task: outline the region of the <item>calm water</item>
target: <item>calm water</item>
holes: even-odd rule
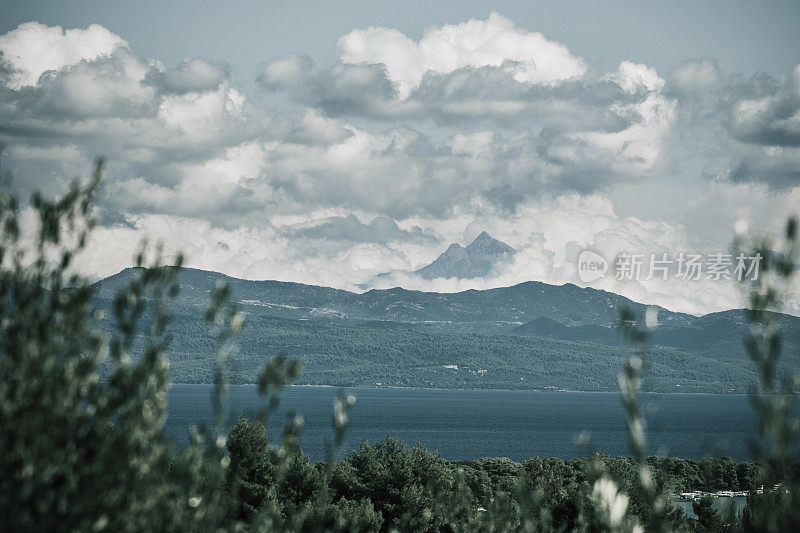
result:
[[[746,506],[747,501],[747,497],[718,497],[713,499],[712,507],[722,514],[733,503],[735,509],[738,510]],[[697,519],[697,515],[693,511],[693,503],[689,501],[674,500],[675,507],[682,507],[687,517]]]
[[[354,388],[347,390],[357,397],[343,449],[348,451],[364,439],[372,442],[391,434],[413,444],[419,441],[448,459],[475,459],[483,457],[508,457],[515,460],[524,460],[535,454],[568,459],[588,452],[576,449],[576,441],[582,430],[591,434],[590,450],[605,450],[613,456],[628,455],[627,435],[619,393],[496,391]],[[747,397],[739,395],[685,394],[652,394],[645,399],[653,453],[696,459],[708,455],[727,455],[737,460],[751,460],[747,441],[754,433],[755,419]],[[306,428],[302,440],[303,449],[314,459],[324,459],[325,441],[332,439],[331,420],[333,403],[338,390],[326,387],[296,386],[283,391],[279,412],[270,425],[270,434],[277,440],[284,415],[290,409],[305,416]],[[212,423],[211,385],[174,384],[170,390],[166,433],[179,442],[186,442],[189,427],[200,422]],[[254,414],[264,405],[253,385],[232,386],[229,403],[230,423],[243,412]]]

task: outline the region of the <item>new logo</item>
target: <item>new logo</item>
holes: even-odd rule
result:
[[[604,257],[593,251],[589,250],[583,250],[578,258],[577,267],[579,279],[585,283],[590,283],[603,277],[608,270],[608,263]]]

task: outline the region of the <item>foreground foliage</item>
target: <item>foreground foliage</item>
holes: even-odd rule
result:
[[[774,253],[775,242],[738,243],[741,247],[755,245],[766,259],[763,276],[749,288],[751,329],[746,345],[761,378],[752,399],[762,421],[760,439],[754,443],[759,464],[737,463],[725,458],[699,461],[649,457],[637,395],[648,363],[646,344],[649,333],[622,310],[620,326],[628,346],[620,381],[631,437],[631,458],[613,458],[600,454],[570,461],[535,457],[521,464],[502,459],[450,463],[419,445],[413,447],[392,438],[362,445],[338,462],[332,459],[345,431],[352,398],[342,393],[333,408],[329,460],[313,464],[298,446],[304,419],[291,414],[285,421],[281,442],[268,442],[265,427],[277,405],[281,389],[299,376],[300,362],[282,357],[273,358],[258,374],[259,391],[264,397],[264,410],[253,420],[242,416],[225,436],[225,380],[236,354],[235,339],[243,320],[223,283],[213,289],[205,318],[218,350],[214,363],[216,427],[193,430],[189,445],[177,450],[162,437],[169,372],[168,304],[177,295],[181,258],[164,267],[159,253],[141,253],[129,284],[116,296],[108,318],[93,306],[93,286],[70,271],[74,255],[82,249],[94,224],[91,206],[103,169],[99,162],[92,180],[53,202],[34,196],[31,205],[38,216],[35,228],[21,227],[19,205],[7,194],[0,198],[0,509],[4,528],[14,531],[283,531],[634,531],[727,530],[800,531],[800,474],[796,458],[798,426],[793,410],[798,381],[791,374],[779,375],[780,338],[774,314],[791,282],[798,253],[796,222],[789,222],[781,253]],[[753,491],[743,512],[716,512],[707,498],[695,502],[696,521],[671,505],[674,491],[721,488]],[[100,334],[99,321],[114,318],[111,337]],[[108,377],[101,380],[97,370],[102,361]],[[144,356],[131,357],[135,342]]]

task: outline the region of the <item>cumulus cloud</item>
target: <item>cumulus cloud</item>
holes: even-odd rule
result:
[[[184,62],[172,69],[161,69],[148,72],[145,78],[145,83],[153,86],[164,92],[180,94],[191,92],[206,92],[216,90],[229,77],[229,67],[224,64],[216,64],[198,57]]]
[[[682,96],[686,98],[693,98],[700,97],[706,94],[710,91],[718,87],[722,80],[722,75],[715,60],[708,58],[686,60],[681,63],[670,73],[669,78],[671,89],[677,92]]]
[[[91,61],[85,61],[46,72],[40,76],[35,88],[21,88],[17,100],[17,113],[31,116],[70,120],[91,119],[101,119],[113,117],[128,117],[132,118],[155,115],[157,108],[154,91],[140,83],[148,69],[147,65],[127,51],[120,52]]]
[[[86,30],[78,28],[64,30],[59,26],[49,26],[36,22],[28,22],[0,37],[0,51],[3,60],[9,64],[15,72],[10,85],[16,89],[25,86],[36,85],[40,75],[47,71],[60,69],[65,66],[74,64],[82,60],[89,60],[108,55],[121,46],[126,47],[128,42],[99,24],[92,24]]]
[[[769,146],[745,146],[740,149],[738,156],[723,172],[717,175],[718,178],[727,179],[734,182],[748,182],[757,181],[762,182],[775,189],[789,189],[800,186],[800,148],[795,147]]]
[[[493,14],[487,21],[473,20],[460,25],[430,29],[417,44],[395,30],[380,28],[353,31],[340,41],[341,54],[336,64],[316,70],[310,58],[295,54],[268,63],[257,78],[261,86],[269,91],[284,91],[297,102],[315,107],[332,116],[358,115],[376,119],[432,119],[443,125],[462,124],[482,120],[531,128],[554,127],[567,130],[617,131],[626,128],[636,117],[629,107],[645,99],[649,91],[659,91],[663,82],[654,71],[625,62],[619,68],[632,70],[629,75],[590,75],[581,60],[570,55],[566,48],[543,37],[517,28],[507,19]],[[503,38],[501,30],[510,32]]]
[[[704,154],[708,160],[702,173],[710,178],[739,183],[763,183],[775,190],[788,190],[800,185],[800,173],[796,170],[800,156],[800,66],[796,67],[791,75],[778,79],[765,73],[758,73],[750,77],[739,75],[723,76],[711,60],[693,60],[680,65],[670,74],[666,92],[676,96],[678,120],[683,124],[682,131],[688,138],[689,146],[675,142],[672,150],[676,157],[689,153]]]
[[[338,64],[320,72],[315,72],[310,57],[299,55],[292,55],[269,63],[262,71],[257,78],[258,83],[266,90],[287,92],[294,101],[322,109],[326,114],[337,117],[356,114],[364,116],[385,118],[407,114],[408,106],[398,106],[393,86],[387,77],[385,67],[378,65],[352,65]]]
[[[363,30],[354,30],[339,40],[340,57],[343,64],[380,64],[385,66],[388,77],[395,87],[401,99],[407,98],[411,92],[419,86],[424,75],[429,72],[445,74],[467,67],[499,66],[506,64],[515,81],[551,85],[561,81],[580,77],[587,69],[581,59],[573,56],[563,44],[551,41],[542,35],[519,28],[511,20],[493,12],[486,20],[472,19],[463,23],[428,29],[417,43],[397,30],[374,26]]]
[[[416,226],[409,230],[401,229],[393,219],[383,216],[374,217],[368,224],[363,223],[354,213],[344,217],[331,217],[302,223],[290,228],[287,233],[299,238],[340,241],[387,243],[407,241],[435,243],[438,239]]]
[[[307,82],[306,77],[311,71],[313,67],[313,60],[306,55],[297,53],[269,63],[264,68],[258,76],[257,80],[265,89],[276,90],[291,90],[296,89]]]
[[[470,133],[491,128],[500,134],[492,137],[493,147],[484,153],[502,154],[503,163],[492,169],[506,174],[506,182],[485,194],[508,205],[508,200],[529,193],[556,189],[589,192],[602,189],[615,181],[646,179],[664,165],[664,141],[674,123],[675,100],[664,92],[666,81],[650,66],[625,61],[609,74],[592,72],[564,46],[517,27],[509,20],[493,13],[487,20],[471,20],[463,24],[429,28],[418,42],[395,30],[374,27],[349,33],[339,41],[340,54],[338,62],[317,70],[306,56],[292,55],[268,64],[258,78],[262,88],[286,92],[296,102],[313,107],[332,118],[360,116],[382,121],[410,120],[424,123],[432,119],[436,124]],[[508,175],[525,174],[518,181]]]
[[[800,147],[800,64],[794,70],[793,75],[779,82],[765,75],[757,76],[745,83],[735,85],[732,89],[733,95],[729,96],[730,114],[730,129],[734,137],[745,142],[766,146]]]

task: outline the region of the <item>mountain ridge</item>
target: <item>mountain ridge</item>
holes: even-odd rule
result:
[[[400,286],[385,288],[371,288],[360,292],[321,285],[271,279],[255,280],[231,276],[217,271],[188,267],[181,267],[182,273],[196,273],[214,276],[235,282],[239,282],[247,284],[270,284],[279,287],[295,287],[356,296],[368,294],[376,294],[401,292],[420,295],[464,295],[476,293],[490,293],[527,287],[534,287],[543,286],[551,288],[561,288],[588,292],[618,298],[623,302],[645,307],[653,307],[671,314],[697,318],[701,318],[728,313],[747,313],[747,308],[730,308],[697,315],[673,310],[657,304],[648,304],[637,301],[613,292],[591,287],[583,287],[571,282],[560,284],[555,284],[534,280],[529,280],[514,284],[484,289],[477,289],[473,288],[450,292],[443,292],[404,288]],[[111,281],[120,280],[113,285],[120,287],[127,281],[129,275],[141,267],[126,267],[116,273],[96,281],[93,285],[102,290],[104,285]],[[800,318],[786,313],[778,313],[795,318]]]
[[[469,289],[453,292],[442,292],[408,289],[398,286],[382,289],[371,289],[361,292],[304,283],[274,280],[251,280],[238,278],[214,271],[186,267],[182,267],[181,293],[178,298],[187,296],[187,289],[195,304],[204,304],[207,293],[217,279],[224,279],[233,284],[234,296],[243,301],[253,301],[249,298],[238,298],[237,287],[241,290],[261,287],[267,290],[266,294],[283,297],[287,291],[297,290],[291,303],[301,303],[304,299],[320,304],[319,298],[342,297],[346,303],[356,302],[368,296],[373,296],[385,301],[393,297],[410,296],[422,299],[423,303],[432,303],[443,300],[453,300],[460,303],[471,298],[486,301],[489,305],[501,303],[514,296],[517,303],[526,296],[531,297],[541,293],[552,294],[563,290],[574,295],[584,295],[596,302],[626,304],[640,311],[647,307],[655,307],[668,314],[667,318],[696,317],[696,315],[672,311],[661,306],[644,304],[615,293],[591,287],[581,287],[570,282],[560,285],[531,280],[512,285],[483,289]],[[124,285],[137,267],[127,267],[119,272],[95,283],[101,295],[109,296]],[[198,276],[206,278],[203,282],[204,288],[198,292],[196,285]],[[288,302],[267,302],[276,304]]]
[[[298,383],[337,386],[383,386],[545,390],[560,389],[616,391],[620,356],[616,314],[617,305],[626,305],[642,320],[648,306],[609,292],[573,284],[555,285],[532,281],[506,287],[450,293],[425,292],[399,288],[375,289],[361,293],[294,282],[242,280],[211,271],[187,268],[182,271],[180,292],[170,305],[172,319],[168,328],[173,339],[170,357],[170,370],[176,382],[212,382],[216,343],[202,317],[211,290],[219,279],[226,279],[247,320],[238,341],[239,351],[230,365],[232,383],[254,383],[261,366],[274,354],[283,353],[301,358],[306,368]],[[747,333],[746,310],[736,309],[697,316],[659,308],[659,326],[650,338],[648,379],[652,390],[664,392],[743,392],[758,378],[740,339]],[[95,284],[97,307],[107,312],[99,325],[109,334],[114,332],[113,295],[126,285],[136,269],[128,268]],[[783,364],[800,366],[800,318],[782,314],[784,350]],[[134,351],[144,349],[142,336]]]

